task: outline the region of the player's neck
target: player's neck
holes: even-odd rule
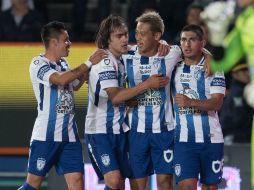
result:
[[[121,59],[120,58],[122,54],[117,52],[110,48],[107,50],[110,51],[113,56],[117,59]]]
[[[142,56],[150,57],[155,56],[158,52],[159,43],[156,45],[155,45],[149,49],[148,49],[144,51],[143,51],[140,49],[138,49],[139,54]]]
[[[197,65],[199,63],[203,56],[201,53],[200,55],[188,57],[184,57],[184,63],[187,65]]]
[[[60,57],[55,54],[51,52],[53,51],[49,51],[47,50],[44,55],[47,59],[54,62],[57,62],[62,58]]]

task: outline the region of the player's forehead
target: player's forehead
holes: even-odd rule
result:
[[[147,22],[138,22],[137,24],[136,31],[151,31],[151,24]]]
[[[124,34],[128,32],[127,26],[123,25],[122,25],[118,27],[117,27],[112,30],[111,34],[115,35],[120,34]]]
[[[181,38],[188,38],[186,39],[191,38],[196,38],[199,36],[193,31],[183,31],[181,34]]]

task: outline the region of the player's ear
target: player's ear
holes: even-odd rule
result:
[[[161,39],[162,33],[160,32],[155,32],[154,35],[156,41],[159,41]]]
[[[204,48],[207,42],[205,42],[207,41],[203,39],[202,42],[202,47]]]
[[[52,38],[51,37],[50,42],[53,46],[56,46],[58,41],[56,38]]]

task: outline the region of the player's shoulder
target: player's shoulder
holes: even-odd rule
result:
[[[101,70],[111,70],[114,66],[114,60],[111,56],[107,56],[109,57],[103,59],[97,64],[92,66],[92,70],[97,72]]]
[[[169,51],[169,52],[165,57],[165,58],[174,56],[179,57],[183,54],[182,53],[181,48],[177,45],[172,45],[168,48],[170,48]]]
[[[36,56],[33,58],[32,59],[30,66],[31,67],[33,68],[42,66],[43,65],[48,64],[48,60],[45,58],[43,57],[45,56],[39,55],[37,56]]]
[[[224,78],[224,72],[222,71],[217,71],[214,73],[214,77],[223,78]]]
[[[181,48],[177,45],[171,45],[170,48],[170,53],[171,51],[174,52],[181,52]]]

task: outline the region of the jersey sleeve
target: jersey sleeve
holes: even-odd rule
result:
[[[57,71],[51,68],[50,66],[46,61],[39,57],[35,57],[32,61],[30,67],[30,73],[32,77],[32,80],[34,80],[47,86],[50,86],[51,84],[49,80],[50,76]]]
[[[168,54],[168,55],[165,56],[165,59],[171,59],[175,60],[172,62],[176,65],[178,62],[182,61],[182,53],[181,48],[177,45],[172,45],[171,47],[170,45],[170,50]]]
[[[216,72],[212,78],[210,85],[210,94],[214,94],[217,93],[225,95],[226,86],[225,83],[225,77],[223,72]]]
[[[111,87],[119,87],[118,82],[117,75],[117,71],[112,60],[108,58],[107,58],[103,60],[98,64],[100,65],[99,72],[98,72],[100,84],[102,89],[105,89]]]

